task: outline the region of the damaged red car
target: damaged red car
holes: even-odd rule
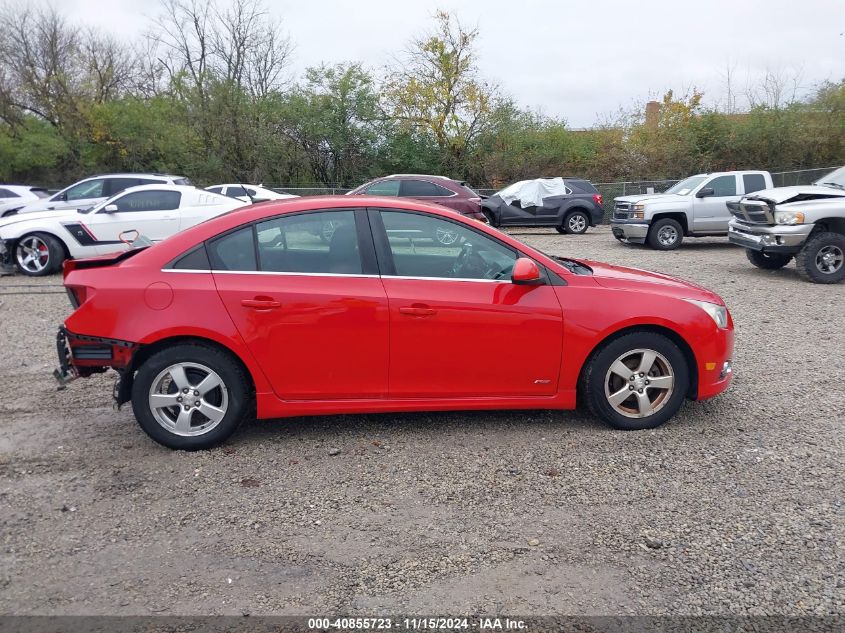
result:
[[[629,430],[653,428],[672,418],[685,399],[704,400],[725,391],[732,378],[733,323],[721,297],[701,287],[662,274],[547,255],[479,222],[434,205],[405,199],[357,197],[304,198],[258,204],[212,219],[154,245],[96,259],[67,261],[64,282],[75,309],[59,330],[57,378],[62,382],[115,368],[118,374],[113,394],[119,405],[130,401],[139,426],[156,441],[173,449],[203,449],[222,442],[252,413],[261,419],[324,414],[483,409],[572,409],[580,402],[613,427]],[[446,245],[435,238],[444,228],[459,236]]]

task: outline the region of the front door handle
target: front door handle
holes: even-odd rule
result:
[[[427,306],[419,305],[413,305],[415,306],[401,307],[399,309],[399,313],[407,316],[426,317],[435,315],[437,311]]]
[[[261,298],[257,297],[253,299],[245,299],[240,302],[243,307],[259,310],[270,310],[281,307],[281,303],[269,298]]]

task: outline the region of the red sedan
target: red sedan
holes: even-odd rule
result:
[[[365,412],[495,409],[572,409],[581,401],[612,427],[631,430],[657,427],[675,414],[685,398],[700,400],[720,394],[730,384],[734,325],[721,297],[701,287],[664,275],[599,263],[547,256],[486,225],[437,206],[411,200],[367,197],[314,197],[259,204],[212,219],[152,246],[97,259],[66,262],[65,284],[75,308],[59,332],[60,381],[115,368],[120,374],[114,393],[119,405],[131,401],[139,425],[157,442],[176,449],[204,449],[225,440],[251,411],[259,418]],[[433,237],[443,228],[459,233],[455,243],[446,246]],[[335,227],[328,241],[321,235],[327,221]]]

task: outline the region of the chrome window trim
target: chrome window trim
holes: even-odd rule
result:
[[[510,279],[487,279],[465,278],[430,277],[391,275],[375,275],[340,273],[318,273],[271,271],[234,271],[191,269],[161,269],[162,273],[213,274],[271,275],[282,276],[317,277],[341,277],[374,278],[431,281],[447,281],[493,283],[512,283]]]

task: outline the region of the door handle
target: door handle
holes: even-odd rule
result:
[[[411,306],[407,307],[399,307],[399,313],[407,316],[426,317],[435,315],[437,311],[427,306]]]
[[[256,298],[252,299],[245,299],[240,302],[243,307],[259,310],[269,310],[281,307],[281,303],[271,299]]]

